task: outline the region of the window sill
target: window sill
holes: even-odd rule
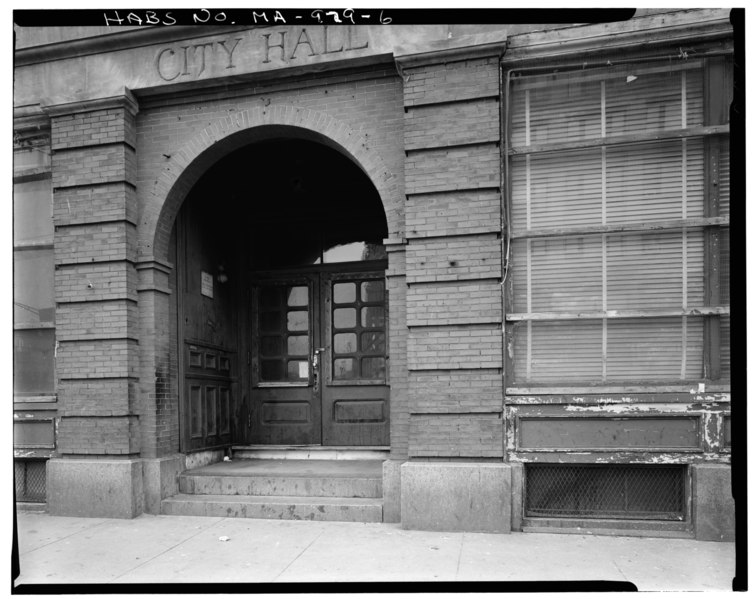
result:
[[[24,396],[20,396],[16,395],[14,398],[14,405],[18,404],[33,403],[57,403],[57,395],[44,395]]]
[[[729,394],[731,390],[729,383],[700,383],[691,381],[684,385],[680,384],[662,385],[645,384],[641,385],[629,383],[600,386],[580,386],[556,387],[552,386],[506,387],[505,394],[509,396],[530,395],[577,395],[600,394],[628,394],[651,393],[683,393],[693,395],[704,395],[710,393],[716,393]]]

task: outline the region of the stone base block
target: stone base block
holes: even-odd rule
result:
[[[692,493],[693,519],[696,539],[704,541],[733,541],[735,537],[735,505],[731,489],[731,467],[723,464],[698,464],[691,466],[692,472]]]
[[[101,460],[56,458],[48,461],[47,468],[47,501],[48,511],[51,515],[59,516],[126,518],[133,518],[143,512],[143,481],[141,460]]]
[[[524,499],[523,495],[524,471],[524,466],[520,463],[510,463],[511,481],[511,529],[519,532],[523,530],[523,513]]]
[[[175,454],[170,456],[143,460],[144,494],[144,512],[151,514],[160,514],[161,502],[165,498],[170,497],[179,493],[179,475],[185,470],[186,458],[185,454]]]
[[[419,462],[406,462],[401,467],[401,520],[403,528],[421,530],[507,533],[511,531],[511,467],[507,464],[493,463]]]
[[[214,463],[222,461],[224,457],[224,450],[220,449],[215,450],[206,450],[189,453],[185,455],[185,469],[189,470],[202,467]]]
[[[401,466],[405,460],[384,460],[383,465],[382,487],[383,503],[383,521],[387,523],[396,523],[401,521]]]

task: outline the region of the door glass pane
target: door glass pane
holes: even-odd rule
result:
[[[279,312],[262,312],[259,317],[260,323],[260,330],[266,332],[276,332],[280,330],[281,326],[281,318]]]
[[[308,288],[305,286],[300,286],[298,287],[293,287],[289,289],[287,305],[293,307],[302,307],[308,305]]]
[[[307,335],[297,335],[288,337],[287,344],[288,355],[308,355],[309,351],[309,339]]]
[[[275,309],[279,307],[280,303],[280,288],[273,286],[269,286],[260,288],[260,305],[264,308],[271,308]]]
[[[356,297],[356,290],[355,283],[337,283],[333,285],[333,298],[334,302],[339,304],[346,303],[351,303],[355,301]]]
[[[265,336],[261,338],[261,354],[268,357],[279,356],[282,354],[282,341],[280,336]]]
[[[336,302],[332,310],[333,332],[332,336],[333,356],[333,377],[337,379],[384,380],[385,374],[386,332],[385,286],[383,280],[361,280],[350,283],[342,282],[333,285],[334,297],[337,290],[348,291],[348,295],[342,292],[342,302]],[[345,354],[351,354],[349,359],[337,357]],[[344,307],[344,303],[351,303],[350,307]]]
[[[367,281],[361,283],[361,298],[362,302],[384,302],[384,281]]]
[[[45,395],[54,393],[54,354],[55,338],[53,329],[41,329],[39,330],[20,330],[14,331],[14,390],[15,394],[32,395]]]
[[[367,332],[361,334],[361,352],[371,354],[378,353],[385,353],[385,334],[381,332]]]
[[[343,333],[334,335],[333,344],[335,353],[340,354],[345,354],[354,353],[357,351],[356,340],[356,333]]]
[[[371,328],[384,327],[385,323],[385,312],[383,307],[365,307],[361,309],[361,325],[365,328]]]
[[[308,312],[304,311],[290,311],[287,316],[287,327],[289,331],[307,331],[309,326],[308,322]]]
[[[334,326],[339,329],[352,328],[356,326],[356,309],[352,308],[342,308],[340,309],[334,309],[333,314]]]
[[[308,380],[309,376],[308,365],[308,361],[297,360],[293,360],[288,362],[287,372],[289,381],[295,381]]]
[[[357,367],[356,362],[353,358],[339,358],[334,360],[333,369],[333,378],[339,380],[344,380],[355,379],[358,375],[356,368]]]
[[[367,357],[361,359],[361,377],[365,379],[384,379],[385,375],[385,358],[381,357]]]
[[[260,371],[261,380],[266,381],[279,381],[283,380],[283,362],[280,360],[261,360]]]

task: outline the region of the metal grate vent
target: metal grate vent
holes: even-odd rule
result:
[[[529,517],[564,517],[675,520],[685,520],[684,466],[656,466],[622,465],[618,466],[588,465],[526,465],[526,492],[525,515]]]
[[[15,461],[15,478],[16,500],[27,502],[46,502],[46,460],[30,460],[28,461]]]

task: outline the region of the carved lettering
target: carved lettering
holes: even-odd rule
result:
[[[156,65],[157,71],[159,75],[163,80],[167,81],[171,81],[177,78],[180,73],[180,69],[175,69],[175,74],[171,76],[166,75],[162,59],[166,54],[171,57],[175,56],[175,51],[171,48],[164,48],[157,54],[156,61]]]
[[[201,64],[196,76],[200,75],[204,71],[206,64],[205,48],[209,47],[211,51],[213,45],[210,41],[209,43],[199,44],[193,46],[194,52],[194,59],[196,60],[197,54],[201,54]]]
[[[367,39],[361,46],[354,46],[353,35],[354,28],[348,27],[346,32],[347,42],[346,51],[365,49],[368,48],[369,42]]]
[[[183,75],[189,75],[190,73],[188,70],[188,58],[187,53],[190,46],[180,46],[183,51],[183,67],[180,74]]]
[[[228,69],[234,68],[232,61],[233,53],[238,45],[242,38],[235,38],[234,40],[235,42],[229,50],[225,45],[225,41],[219,41],[218,45],[223,48],[227,55],[228,62],[225,68]]]
[[[369,48],[369,40],[360,27],[336,27],[324,25],[320,27],[296,27],[291,36],[285,35],[291,31],[284,29],[261,34],[261,46],[249,54],[248,48],[241,52],[237,51],[245,37],[230,37],[214,41],[202,41],[160,48],[155,57],[155,68],[162,81],[173,81],[179,78],[194,78],[211,73],[218,74],[217,69],[235,69],[241,61],[258,60],[262,65],[277,62],[287,64],[291,61],[305,64],[315,57],[359,51]],[[210,13],[204,9],[194,14],[200,22],[225,19],[224,13]],[[131,22],[131,12],[124,19],[114,10],[105,17],[111,21],[126,24]],[[133,16],[153,25],[160,16],[156,11],[145,11],[143,20],[138,14]],[[244,69],[253,69],[254,64],[244,64]],[[171,18],[167,12],[163,18]],[[351,16],[344,13],[344,18]]]
[[[271,34],[265,34],[261,37],[265,37],[265,59],[261,62],[266,63],[272,62],[269,57],[269,53],[271,48],[280,47],[280,60],[285,61],[285,31],[279,32],[280,36],[280,44],[270,44],[270,39]]]
[[[342,40],[340,47],[336,49],[334,47],[333,49],[329,48],[328,37],[328,26],[323,26],[323,31],[324,49],[323,54],[328,54],[342,52],[343,50],[343,45]]]
[[[290,59],[294,59],[296,58],[295,54],[299,46],[300,45],[305,44],[309,46],[310,50],[309,56],[316,56],[318,53],[315,51],[307,32],[306,28],[302,28],[295,46],[292,52],[291,51]],[[306,40],[302,41],[303,37]]]

